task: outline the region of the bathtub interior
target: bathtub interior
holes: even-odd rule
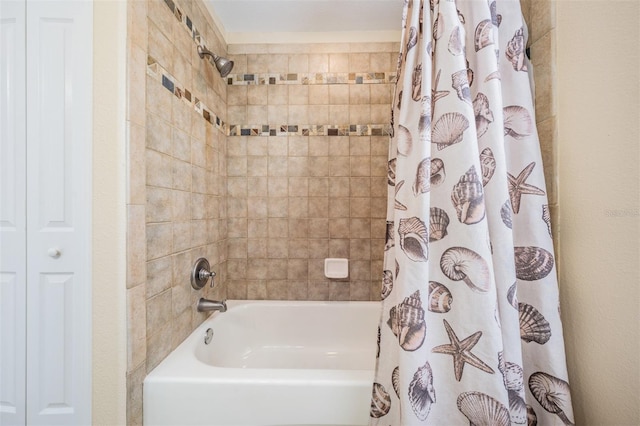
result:
[[[236,306],[213,320],[210,325],[213,336],[210,343],[198,345],[195,352],[196,358],[203,363],[218,367],[231,368],[362,370],[372,370],[375,366],[376,337],[379,312],[371,307],[371,303],[360,304],[336,302],[332,303],[312,303],[286,304],[281,303],[248,303]]]

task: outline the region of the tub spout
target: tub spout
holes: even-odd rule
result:
[[[202,298],[200,298],[197,305],[197,312],[205,312],[216,311],[225,312],[227,309],[226,301],[214,301]]]

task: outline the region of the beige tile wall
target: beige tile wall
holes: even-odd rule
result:
[[[557,106],[557,86],[555,65],[556,61],[555,57],[556,53],[555,43],[556,35],[556,2],[552,0],[521,0],[521,4],[525,18],[528,24],[530,53],[534,71],[535,87],[535,105],[536,121],[542,152],[546,183],[552,222],[552,230],[556,254],[559,253],[560,235],[559,223],[558,172]],[[558,261],[557,266],[559,270],[561,265]]]
[[[163,0],[129,0],[128,5],[128,106],[127,110],[128,154],[127,321],[128,330],[127,407],[127,424],[142,424],[142,382],[145,376],[207,316],[196,313],[195,304],[199,297],[225,298],[227,244],[226,201],[226,136],[207,121],[188,104],[182,101],[146,72],[148,55],[152,57],[185,88],[202,101],[219,117],[226,119],[226,84],[209,63],[198,58],[194,41]],[[202,3],[198,1],[185,1],[177,4],[184,14],[190,17],[210,49],[225,56],[226,46]],[[202,256],[208,258],[216,272],[217,288],[197,292],[190,287],[189,276],[193,261]]]
[[[380,298],[380,279],[385,231],[388,136],[236,136],[228,138],[228,178],[227,183],[229,230],[228,297],[244,299],[375,300]],[[228,87],[228,119],[230,124],[313,125],[388,124],[393,84],[324,84],[320,85],[236,85]],[[395,71],[398,46],[392,43],[366,44],[270,45],[230,46],[237,73],[329,73],[386,72]],[[324,277],[323,264],[326,257],[349,258],[349,279],[331,280]]]

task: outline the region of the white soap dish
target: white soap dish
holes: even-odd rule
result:
[[[326,258],[324,264],[324,273],[327,278],[334,279],[343,279],[348,277],[348,259],[344,258]]]

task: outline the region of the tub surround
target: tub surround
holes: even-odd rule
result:
[[[142,424],[142,379],[207,317],[195,308],[198,298],[345,300],[378,300],[385,229],[388,123],[399,47],[397,43],[228,44],[201,1],[130,0],[127,4],[127,118],[127,341],[127,424]],[[553,82],[543,76],[552,74],[551,63],[554,20],[546,19],[553,2],[536,2],[536,8],[523,0],[523,11],[530,21],[533,60],[544,80],[537,85],[537,117],[545,162],[553,223],[558,214],[555,186],[555,118],[546,87]],[[217,288],[196,292],[189,287],[188,275],[194,259],[207,256],[217,274]],[[235,61],[235,68],[227,78],[221,78],[209,61],[198,58],[195,42],[201,41],[211,50]],[[322,270],[326,257],[349,257],[350,268],[348,280],[327,280]],[[558,227],[554,225],[554,238],[558,241]]]
[[[195,310],[199,297],[217,300],[236,298],[367,300],[379,298],[378,278],[383,247],[388,118],[398,47],[393,43],[229,46],[200,1],[128,1],[127,124],[128,165],[127,304],[127,424],[142,424],[142,380],[156,366],[208,316]],[[191,290],[188,278],[193,261],[199,257],[208,258],[217,274],[215,289]],[[348,257],[351,261],[350,281],[328,281],[323,274],[324,257]],[[237,63],[229,77],[221,78],[210,62],[199,58],[196,51],[197,42]]]

